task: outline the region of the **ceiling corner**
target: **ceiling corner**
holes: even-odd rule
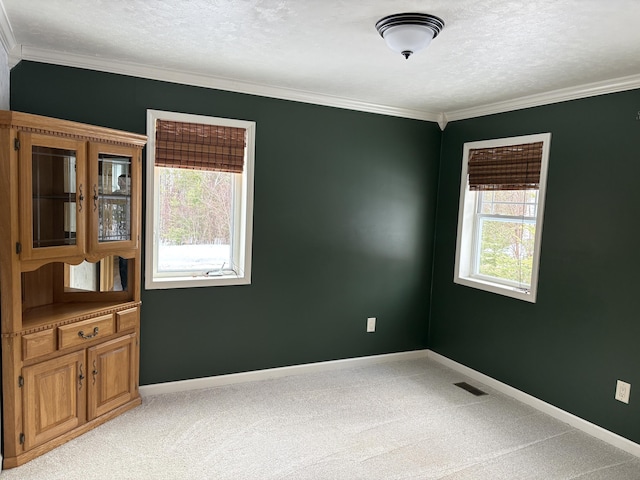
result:
[[[16,41],[11,24],[8,17],[2,0],[0,0],[0,42],[5,50],[8,56],[14,55],[16,49],[19,49],[19,46]]]
[[[440,126],[441,131],[444,131],[448,122],[448,120],[447,116],[445,112],[441,112],[439,115],[438,121],[438,125]]]

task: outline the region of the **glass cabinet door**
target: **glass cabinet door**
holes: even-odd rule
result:
[[[51,137],[44,135],[21,133],[20,138],[20,186],[22,205],[20,213],[21,235],[21,259],[41,259],[63,255],[77,255],[83,253],[84,243],[84,219],[86,187],[84,180],[85,156],[84,143],[62,138]]]
[[[99,153],[98,158],[98,187],[97,185],[98,242],[105,242],[131,240],[131,157]]]
[[[134,148],[91,144],[90,149],[91,177],[91,194],[92,198],[90,235],[92,251],[104,251],[137,246],[137,202],[135,192],[137,187],[139,166],[136,162],[138,157]]]

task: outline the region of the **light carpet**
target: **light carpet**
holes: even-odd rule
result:
[[[305,374],[194,391],[143,397],[143,405],[20,467],[1,472],[0,480],[116,480],[120,479],[311,480],[426,480],[517,480],[521,479],[640,480],[640,459],[607,444],[428,359],[423,358],[327,372]],[[453,384],[463,380],[489,394],[477,397]]]

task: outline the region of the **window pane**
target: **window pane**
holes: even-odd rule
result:
[[[196,275],[208,274],[215,275],[218,270],[233,268],[232,261],[232,216],[233,212],[232,191],[233,173],[156,167],[159,173],[159,200],[158,209],[159,213],[158,244],[158,272],[178,272]]]
[[[525,196],[525,190],[499,190],[495,192],[494,201],[499,202],[520,203],[524,202]]]
[[[498,203],[494,204],[493,213],[498,215],[515,216],[525,216],[526,209],[524,204],[520,203]]]
[[[525,217],[536,217],[537,194],[537,190],[521,191],[506,190],[504,191],[499,191],[483,192],[479,199],[480,204],[478,212],[482,214],[499,215]]]
[[[507,221],[495,218],[481,218],[479,224],[480,233],[478,249],[479,249],[477,273],[510,281],[525,286],[529,286],[531,281],[535,236],[535,223],[524,221]]]

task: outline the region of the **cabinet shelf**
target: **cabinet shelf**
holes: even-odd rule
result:
[[[55,194],[33,195],[32,197],[34,201],[49,200],[53,200],[76,201],[76,193],[69,193],[67,194]]]
[[[132,197],[128,194],[113,193],[111,194],[98,194],[100,195],[100,199],[117,200],[121,200],[119,201],[126,200]]]

